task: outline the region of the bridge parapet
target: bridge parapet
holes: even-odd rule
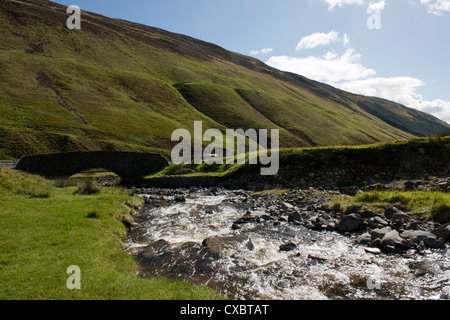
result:
[[[75,174],[89,169],[98,168],[107,169],[121,177],[123,183],[136,180],[147,175],[150,175],[160,171],[168,165],[168,161],[162,156],[158,154],[129,152],[108,152],[96,151],[94,152],[79,152],[31,155],[24,156],[14,163],[14,168],[28,173],[41,175],[49,179],[70,177]]]

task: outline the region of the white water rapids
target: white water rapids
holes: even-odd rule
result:
[[[238,299],[293,300],[321,299],[450,299],[450,250],[429,250],[422,254],[413,252],[403,255],[372,254],[365,251],[365,247],[354,244],[354,239],[329,231],[318,232],[287,222],[264,221],[259,223],[247,223],[238,230],[232,230],[231,225],[245,214],[245,209],[229,200],[234,198],[233,191],[224,191],[217,195],[201,192],[190,193],[186,198],[186,202],[178,203],[161,198],[152,202],[143,209],[138,226],[128,241],[129,252],[142,248],[155,241],[163,239],[175,248],[187,243],[196,243],[200,248],[204,239],[219,236],[232,236],[240,234],[249,237],[254,246],[252,250],[244,246],[237,246],[224,249],[220,257],[211,262],[212,272],[202,273],[194,262],[189,268],[189,257],[183,257],[183,263],[188,265],[177,277],[200,284],[215,283],[213,287],[229,298]],[[280,251],[280,246],[287,243],[292,243],[297,246],[292,252]],[[158,274],[165,274],[163,270]]]

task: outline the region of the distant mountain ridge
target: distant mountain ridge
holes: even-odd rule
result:
[[[66,7],[46,0],[0,0],[0,84],[0,158],[18,157],[25,154],[89,150],[148,151],[168,151],[176,144],[170,141],[171,133],[178,128],[193,129],[194,121],[203,121],[205,128],[280,129],[281,147],[294,147],[363,144],[431,135],[450,130],[450,125],[430,115],[387,100],[352,94],[292,73],[279,71],[256,59],[226,50],[216,45],[159,29],[83,11],[81,30],[68,30]]]

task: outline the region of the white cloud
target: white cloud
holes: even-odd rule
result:
[[[347,91],[359,94],[384,98],[404,105],[433,115],[441,119],[450,123],[450,102],[448,102],[438,99],[431,101],[425,100],[421,94],[417,93],[417,89],[425,85],[420,79],[409,77],[400,77],[382,78],[378,77],[369,79],[361,80],[338,84],[336,84],[337,87]]]
[[[427,6],[427,11],[430,13],[437,15],[441,15],[446,12],[450,12],[450,0],[420,0],[420,3]]]
[[[422,111],[433,115],[449,123],[450,123],[450,102],[447,102],[440,99],[435,99],[437,100],[429,101],[422,101],[419,106],[418,109]]]
[[[368,79],[352,81],[333,85],[339,88],[351,92],[368,96],[373,96],[387,99],[404,105],[433,115],[445,121],[450,123],[450,102],[447,102],[440,99],[436,99],[432,101],[424,100],[423,96],[416,91],[425,84],[420,79],[409,77],[393,77],[387,78],[377,77]]]
[[[365,0],[321,0],[324,2],[328,5],[328,9],[331,11],[335,9],[337,7],[342,7],[346,5],[356,5],[361,6],[366,4],[368,2]],[[387,0],[380,0],[376,1],[370,1],[368,7],[369,8],[375,10],[384,10],[386,3]],[[432,1],[430,0],[420,0],[427,2]],[[439,0],[442,1],[449,1],[447,0]]]
[[[344,46],[347,47],[350,43],[350,39],[348,34],[346,33],[345,33],[342,39]]]
[[[351,81],[367,77],[376,74],[375,70],[362,66],[360,62],[360,55],[350,48],[341,56],[334,52],[328,52],[322,57],[309,56],[304,58],[300,57],[278,56],[271,57],[266,63],[275,68],[285,71],[294,72],[315,80],[330,83],[334,83],[342,81]]]
[[[375,96],[395,101],[407,105],[416,104],[422,97],[416,93],[417,89],[425,84],[420,79],[409,77],[397,77],[385,78],[377,77],[375,78],[365,79],[341,83],[335,83],[334,85],[344,90],[368,96]]]
[[[303,37],[297,45],[296,50],[308,49],[312,49],[317,47],[320,46],[326,46],[331,44],[329,43],[335,42],[340,40],[339,35],[339,33],[335,31],[330,31],[328,34],[319,32],[308,36]]]
[[[265,49],[258,50],[254,50],[250,51],[250,55],[263,55],[268,54],[274,51],[274,49],[272,48],[263,48]]]
[[[328,32],[330,33],[322,33],[320,32],[312,34],[308,36],[303,37],[297,45],[296,52],[304,49],[312,49],[321,46],[327,46],[334,42],[339,42],[343,43],[347,47],[350,43],[350,39],[348,34],[346,33],[341,37],[339,36],[339,32],[333,31]]]
[[[450,123],[450,102],[447,102],[440,99],[436,99],[432,101],[421,101],[420,105],[415,108],[422,111],[433,115],[447,122],[448,123]]]
[[[321,0],[324,2],[328,5],[328,9],[331,11],[335,9],[337,7],[342,7],[348,5],[356,5],[361,6],[366,4],[368,2],[365,0]],[[377,1],[370,1],[369,4],[369,8],[383,10],[385,6],[386,2],[386,0],[381,0]],[[420,0],[423,1],[430,1],[428,0]]]
[[[421,4],[426,6],[429,13],[437,15],[442,15],[447,12],[450,12],[450,0],[419,0]],[[356,5],[361,6],[367,4],[367,0],[320,0],[327,4],[330,11],[334,10],[337,7],[342,7],[348,5]],[[380,10],[384,10],[387,0],[380,0],[378,1],[370,1],[368,5],[368,9],[372,9],[372,11]],[[414,4],[412,0],[408,1],[412,4]]]
[[[321,0],[328,4],[328,8],[330,11],[335,9],[335,7],[341,7],[345,5],[363,5],[365,2],[365,0]]]
[[[370,2],[367,8],[371,10],[371,12],[380,10],[384,10],[386,5],[386,0],[379,0],[381,1],[374,2]]]
[[[311,79],[329,84],[343,90],[359,94],[384,98],[404,105],[433,115],[441,119],[450,123],[450,103],[439,99],[431,101],[424,99],[422,95],[417,92],[419,88],[425,85],[423,81],[419,79],[411,77],[392,77],[388,78],[376,77],[376,70],[361,65],[361,55],[357,53],[351,48],[347,48],[344,54],[340,55],[333,51],[329,51],[324,55],[320,57],[313,56],[305,57],[275,56],[271,57],[266,63],[274,68],[299,74]]]

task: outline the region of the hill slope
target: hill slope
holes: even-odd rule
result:
[[[194,121],[203,121],[205,128],[256,128],[280,129],[281,147],[291,147],[363,144],[428,135],[450,130],[450,126],[432,116],[386,100],[351,94],[297,75],[276,70],[253,58],[231,52],[212,44],[162,30],[121,20],[112,19],[88,12],[82,11],[82,30],[71,30],[66,28],[66,7],[46,0],[0,0],[0,86],[0,157],[18,157],[22,154],[90,150],[150,151],[155,150],[170,150],[174,144],[170,140],[171,133],[178,128],[192,129]]]

